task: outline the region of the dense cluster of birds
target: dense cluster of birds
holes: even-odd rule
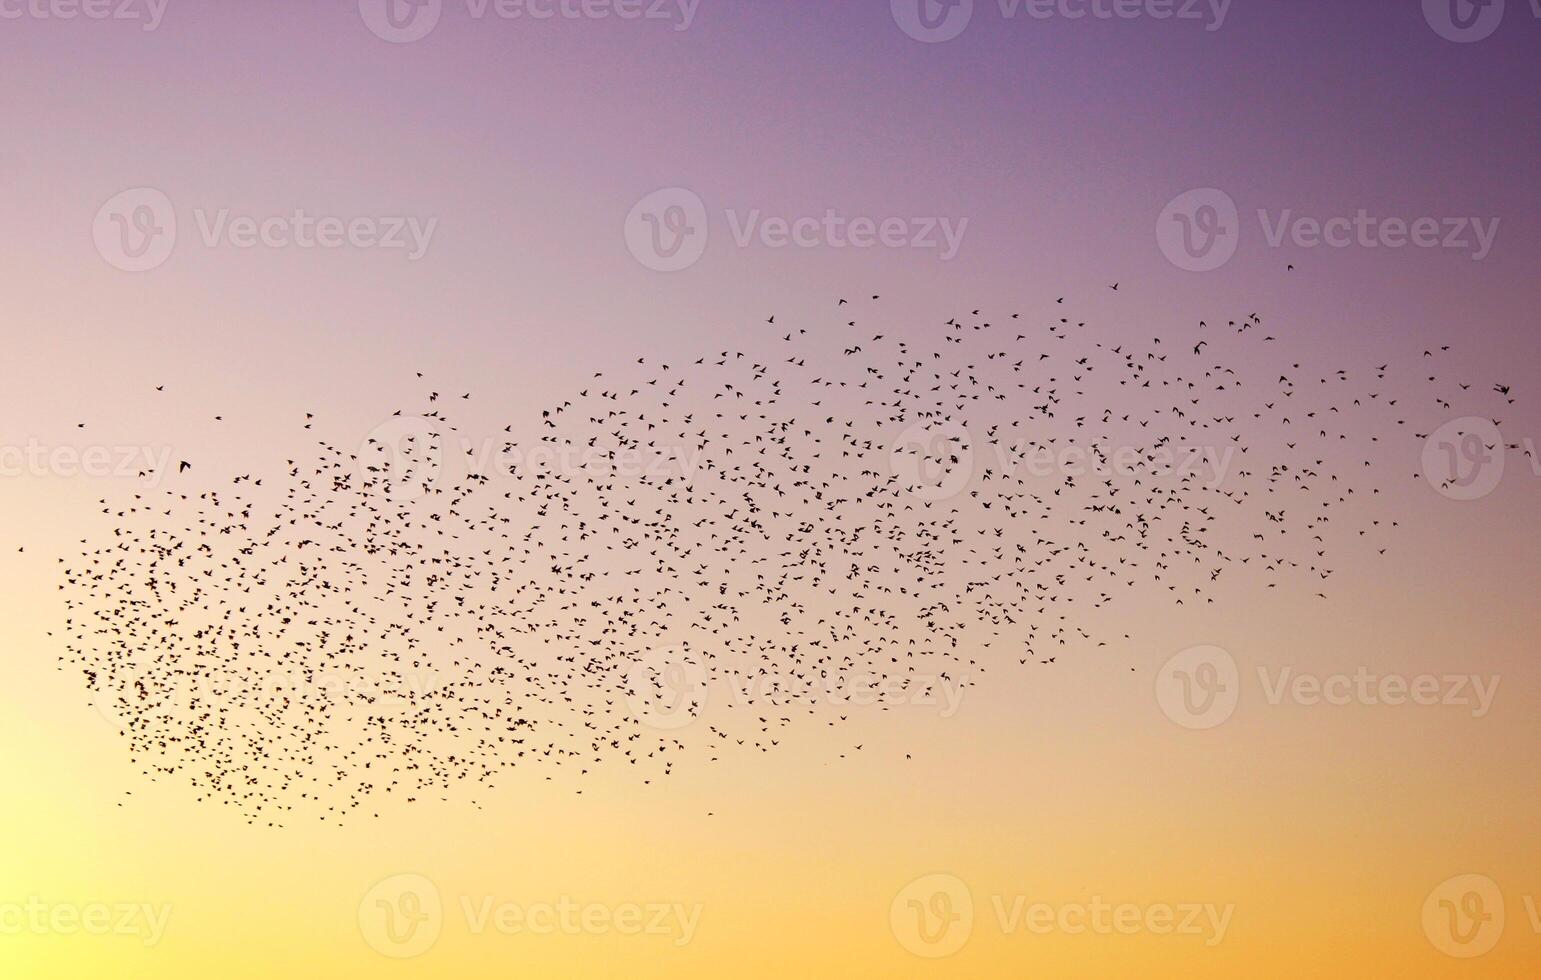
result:
[[[883,312],[878,297],[832,300],[832,323],[789,325],[769,316],[744,348],[666,364],[642,356],[541,412],[536,431],[472,440],[454,419],[471,394],[424,391],[357,445],[319,444],[311,457],[207,485],[195,460],[168,464],[164,488],[100,502],[114,529],[64,566],[66,669],[77,671],[149,777],[181,779],[254,820],[279,821],[297,809],[333,819],[374,811],[382,794],[413,800],[488,786],[509,766],[544,766],[582,774],[608,763],[634,766],[645,781],[668,775],[688,751],[708,758],[773,749],[799,717],[839,726],[856,683],[909,696],[980,682],[990,670],[1039,668],[1107,646],[1097,611],[1132,591],[1181,605],[1209,603],[1232,576],[1247,590],[1293,583],[1323,597],[1344,549],[1383,555],[1394,525],[1374,499],[1408,447],[1383,435],[1423,436],[1417,417],[1453,412],[1450,399],[1492,392],[1445,388],[1428,369],[1447,349],[1352,372],[1287,364],[1257,314],[1136,342],[1069,316],[1063,297],[1034,314],[964,312],[924,329],[870,326]],[[742,696],[712,698],[723,683]]]

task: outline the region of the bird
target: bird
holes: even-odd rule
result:
[[[1140,640],[1106,631],[1110,609],[1166,602],[1184,613],[1286,590],[1327,599],[1342,556],[1381,557],[1400,527],[1379,495],[1393,458],[1380,439],[1408,436],[1448,410],[1486,415],[1510,387],[1444,391],[1416,410],[1403,394],[1443,363],[1398,353],[1378,366],[1294,361],[1255,329],[1262,316],[1159,330],[1101,322],[1082,295],[1028,300],[995,317],[976,301],[932,319],[889,308],[871,290],[851,289],[830,318],[787,333],[743,331],[744,340],[663,363],[619,352],[567,395],[476,437],[459,415],[472,393],[441,401],[414,370],[407,392],[382,391],[384,425],[365,438],[330,434],[322,407],[291,423],[296,446],[282,466],[244,459],[232,473],[179,461],[177,485],[99,498],[112,527],[60,565],[62,663],[114,720],[131,759],[147,779],[177,781],[254,822],[347,821],[462,793],[472,805],[515,772],[530,770],[575,787],[608,766],[655,786],[686,765],[734,764],[778,750],[793,727],[835,728],[1023,671],[1065,670],[1113,656],[1141,662]],[[853,741],[819,743],[830,760],[864,748]]]

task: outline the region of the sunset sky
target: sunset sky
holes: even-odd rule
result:
[[[269,0],[0,0],[8,373],[0,398],[0,764],[10,775],[0,867],[0,975],[20,977],[944,977],[1525,976],[1541,965],[1539,562],[1541,323],[1541,11],[1529,0],[1472,9],[1466,0],[1055,0],[760,0]],[[432,385],[475,394],[465,431],[485,439],[515,420],[535,439],[541,409],[642,358],[673,363],[760,343],[765,323],[836,325],[836,298],[880,295],[882,329],[917,342],[970,310],[1053,318],[1059,296],[1113,345],[1261,316],[1281,362],[1317,372],[1403,364],[1420,422],[1377,446],[1344,444],[1339,464],[1373,453],[1389,472],[1375,506],[1399,526],[1386,555],[1348,553],[1324,601],[1308,581],[1272,589],[1239,577],[1203,606],[1136,591],[1096,614],[1116,649],[1066,648],[1052,671],[993,670],[955,702],[854,710],[849,728],[799,727],[774,752],[692,761],[648,786],[620,767],[564,779],[513,769],[492,792],[388,805],[377,818],[263,828],[174,780],[147,780],[74,670],[62,669],[63,570],[134,495],[224,486],[237,474],[280,472],[321,440],[354,448]],[[1470,495],[1435,486],[1418,432],[1497,408],[1505,463]],[[1204,662],[1232,672],[1236,703],[1196,720],[1170,686]],[[1415,387],[1425,351],[1449,345],[1448,369],[1488,400],[1444,409]],[[194,459],[200,485],[138,475]],[[1299,675],[1333,684],[1343,704],[1282,685]],[[1436,704],[1386,696],[1428,678]],[[1142,394],[1125,390],[1109,407],[1139,412]]]

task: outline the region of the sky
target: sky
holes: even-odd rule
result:
[[[0,395],[0,763],[11,776],[0,870],[0,971],[17,977],[339,976],[955,976],[1521,976],[1541,961],[1537,812],[1535,547],[1541,473],[1518,451],[1464,495],[1419,478],[1419,445],[1398,443],[1385,502],[1402,523],[1392,562],[1347,562],[1325,604],[1309,590],[1235,588],[1202,609],[1138,595],[1104,612],[1104,632],[1130,635],[1115,664],[1069,655],[1056,671],[994,676],[952,706],[907,704],[854,719],[868,756],[856,762],[818,729],[790,736],[783,751],[679,770],[665,789],[602,770],[582,785],[514,775],[475,807],[453,794],[356,825],[255,826],[176,783],[146,781],[74,675],[60,669],[61,559],[110,526],[98,500],[166,489],[142,464],[193,458],[211,478],[274,468],[306,448],[305,415],[336,445],[358,445],[409,397],[417,372],[477,399],[472,429],[488,434],[643,356],[668,362],[752,344],[764,322],[827,324],[836,297],[882,294],[886,329],[914,339],[974,308],[1045,315],[1060,296],[1117,342],[1259,315],[1291,363],[1361,369],[1443,346],[1462,377],[1515,390],[1498,427],[1508,443],[1541,437],[1531,382],[1541,358],[1540,11],[1531,0],[1061,1],[426,0],[305,2],[0,0],[0,171],[7,198],[3,302],[10,370]],[[1436,704],[1351,692],[1341,704],[1279,689],[1283,675],[1441,680]],[[1195,718],[1162,684],[1205,663],[1233,672],[1237,702]]]

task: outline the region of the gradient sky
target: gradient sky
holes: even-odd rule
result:
[[[169,1],[161,21],[72,18],[35,0],[0,4],[0,169],[7,199],[3,303],[10,367],[0,397],[0,447],[150,447],[228,474],[274,465],[302,450],[305,411],[340,445],[354,445],[401,404],[414,371],[479,396],[491,420],[525,417],[616,364],[734,348],[772,313],[785,322],[825,315],[837,295],[883,293],[896,330],[924,331],[963,309],[1037,309],[1061,295],[1129,338],[1260,313],[1293,357],[1327,367],[1375,364],[1443,343],[1467,377],[1515,386],[1506,439],[1540,438],[1541,282],[1541,20],[1527,0],[1510,0],[1491,36],[1464,44],[1440,36],[1418,0],[1233,0],[1222,21],[1006,16],[997,0],[977,0],[961,35],[935,44],[907,37],[886,0],[700,0],[687,28],[680,17],[507,19],[447,0],[431,33],[402,44],[375,35],[357,3]],[[1156,596],[1109,610],[1105,633],[1134,633],[1133,673],[1086,661],[977,688],[952,718],[914,707],[856,720],[875,758],[855,766],[811,729],[751,765],[684,768],[664,793],[600,772],[584,788],[513,777],[479,810],[453,798],[356,826],[259,830],[175,784],[144,782],[58,658],[58,560],[105,526],[97,498],[135,493],[135,479],[41,471],[0,475],[0,637],[0,763],[10,775],[0,902],[170,906],[163,939],[0,931],[0,972],[15,977],[524,976],[1520,976],[1541,964],[1541,925],[1527,913],[1540,890],[1535,570],[1541,481],[1517,455],[1492,495],[1456,503],[1410,477],[1390,496],[1404,527],[1397,562],[1346,567],[1330,604],[1282,589],[1176,613]],[[1169,656],[1200,643],[1224,646],[1243,667],[1499,676],[1493,711],[1479,720],[1459,707],[1267,705],[1254,683],[1224,725],[1192,732],[1163,716],[1151,685]],[[1189,937],[1002,934],[989,898],[1235,905],[1223,943]],[[515,902],[682,903],[702,909],[691,943],[656,937],[470,935],[460,897]],[[427,250],[206,245],[199,218],[294,213],[434,221]],[[1270,246],[1257,211],[1325,219],[1364,212],[1382,218],[1498,221],[1492,249]],[[738,246],[731,221],[761,215],[967,220],[959,249]],[[399,962],[372,949],[358,919],[370,887],[397,874],[426,875],[451,908],[436,946]],[[948,874],[970,885],[977,918],[964,948],[944,960],[914,956],[889,926],[890,904],[912,880]],[[1441,881],[1481,873],[1501,886],[1508,922],[1495,949],[1473,960],[1448,957],[1425,932],[1420,909]],[[1225,191],[1241,214],[1235,257],[1209,273],[1181,270],[1157,247],[1156,219],[1176,196],[1201,187]],[[641,198],[683,187],[704,202],[709,233],[701,259],[679,272],[655,272],[628,250],[627,217]],[[104,204],[136,187],[161,191],[177,216],[176,247],[156,269],[122,272],[96,246]],[[919,744],[913,764],[884,762]]]

